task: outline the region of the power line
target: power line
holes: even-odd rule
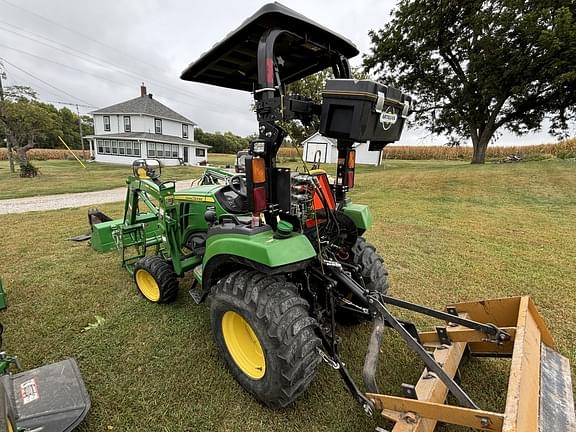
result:
[[[35,36],[40,37],[53,43],[59,45],[77,54],[72,54],[52,45],[45,43],[44,41],[33,38],[12,30],[0,27],[0,29],[46,46],[55,49],[68,55],[72,55],[85,61],[91,62],[107,68],[111,67],[127,75],[138,78],[139,81],[146,81],[159,87],[174,91],[179,95],[186,94],[200,101],[218,106],[213,100],[207,99],[175,86],[161,82],[140,73],[135,72],[112,63],[106,60],[87,53],[82,52],[74,48],[39,34],[25,30],[20,27],[14,25],[0,20],[0,23],[13,27]]]
[[[92,75],[102,80],[108,81],[116,85],[125,86],[126,84],[107,78],[101,76],[66,64],[60,63],[51,59],[33,54],[24,50],[12,47],[0,43],[0,47],[1,47],[15,51],[38,59],[44,61],[55,64],[59,66],[73,70],[78,72],[87,74]]]
[[[104,43],[85,34],[62,24],[45,17],[44,16],[18,5],[12,3],[5,0],[0,0],[4,3],[12,7],[23,11],[27,13],[35,16],[43,20],[66,30],[73,33],[77,34],[91,41],[107,48],[115,51],[121,54],[126,57],[130,58],[155,69],[161,71],[158,67],[152,64],[135,57],[112,46]]]
[[[36,87],[40,88],[45,92],[57,98],[61,98],[63,94],[59,93],[53,91],[47,86],[41,83],[36,83],[22,75],[14,69],[11,68],[9,74],[10,80],[12,83],[12,85],[27,85],[30,87]],[[12,78],[16,76],[16,79]]]
[[[116,85],[127,88],[132,88],[125,83],[122,83],[99,75],[92,72],[90,72],[65,64],[57,62],[53,60],[12,47],[0,43],[0,46],[38,59],[44,61],[55,64],[62,67],[82,73],[86,74],[91,75],[101,80],[110,82]],[[174,98],[180,103],[197,109],[200,108],[196,105],[191,104],[180,99]],[[222,112],[218,111],[205,107],[200,107],[204,110],[213,112],[219,114]],[[88,104],[89,103],[75,96],[70,95],[69,93],[65,93],[65,94],[81,101]],[[212,102],[213,106],[220,106],[213,102]]]
[[[71,102],[55,101],[48,101],[48,100],[44,102],[60,104],[64,105],[68,105],[78,107],[99,109],[99,107],[88,105],[79,104]]]
[[[90,103],[59,88],[41,79],[21,68],[10,62],[4,58],[0,57],[4,62],[10,65],[18,70],[50,87],[66,95],[82,102],[86,104],[90,104]]]

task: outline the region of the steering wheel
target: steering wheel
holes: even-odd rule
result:
[[[244,198],[248,197],[247,196],[247,190],[245,176],[242,174],[238,174],[233,176],[229,179],[229,184],[231,189],[240,196]]]

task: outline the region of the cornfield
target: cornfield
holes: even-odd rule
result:
[[[487,152],[487,160],[502,160],[512,155],[516,155],[523,159],[539,159],[558,158],[563,159],[572,158],[576,158],[576,138],[556,143],[520,146],[489,146]],[[384,148],[383,159],[390,159],[417,160],[471,160],[473,151],[472,147],[423,146],[401,146],[391,145]],[[285,158],[299,158],[298,151],[292,147],[281,147],[278,156]]]
[[[32,149],[28,151],[28,156],[30,160],[59,160],[74,159],[68,150],[64,149]],[[7,151],[4,147],[0,151],[0,160],[4,161],[7,160]],[[82,150],[73,150],[77,157],[82,158]],[[86,151],[87,158],[90,152]]]
[[[569,139],[557,143],[549,144],[518,146],[488,146],[486,157],[489,160],[502,160],[512,155],[515,155],[523,159],[542,159],[557,158],[561,159],[576,158],[576,139]],[[388,159],[419,160],[470,160],[472,157],[473,147],[422,146],[396,146],[392,145],[385,148],[383,158]]]
[[[502,160],[511,155],[516,155],[523,159],[539,159],[558,158],[563,159],[576,158],[576,137],[556,143],[548,144],[502,147],[504,146],[489,146],[487,152],[487,160]],[[422,146],[400,146],[392,145],[385,148],[383,158],[388,159],[419,160],[470,160],[472,156],[472,147]],[[72,155],[66,149],[31,149],[28,153],[30,160],[72,159]],[[298,159],[303,150],[292,147],[281,147],[278,153],[278,157],[288,159]],[[7,160],[7,154],[6,149],[0,149],[0,160]],[[78,157],[82,157],[82,152],[78,150],[73,151]]]

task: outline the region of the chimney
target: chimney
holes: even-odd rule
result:
[[[142,83],[140,88],[141,92],[141,97],[143,97],[147,95],[147,90],[143,82]]]

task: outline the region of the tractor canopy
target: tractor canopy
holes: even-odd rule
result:
[[[281,29],[285,32],[276,42],[274,50],[281,82],[287,84],[332,66],[341,55],[347,58],[355,57],[360,52],[351,41],[296,12],[278,3],[270,3],[261,8],[227,36],[185,69],[181,75],[183,80],[205,83],[227,88],[249,91],[258,89],[258,48],[261,37],[271,29]]]

